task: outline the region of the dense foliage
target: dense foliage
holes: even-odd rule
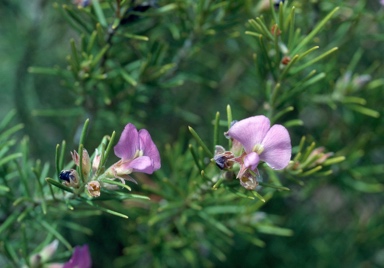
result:
[[[0,267],[42,267],[50,263],[63,263],[69,259],[76,245],[88,244],[94,267],[210,267],[214,266],[237,267],[310,267],[384,267],[383,163],[384,127],[381,97],[384,86],[384,33],[384,8],[379,1],[358,0],[306,1],[199,0],[153,1],[116,0],[68,1],[17,1],[1,0],[0,5],[0,53],[2,61],[0,67]],[[266,164],[260,164],[256,191],[244,189],[233,172],[219,169],[214,160],[216,144],[230,150],[232,141],[225,136],[233,120],[240,120],[255,115],[266,115],[273,124],[279,124],[288,129],[292,145],[292,160],[284,170],[274,170]],[[160,153],[162,167],[155,172],[133,173],[124,186],[119,180],[113,182],[116,189],[102,187],[100,197],[93,196],[62,183],[59,178],[61,170],[76,169],[84,183],[84,164],[74,164],[70,152],[78,150],[81,163],[86,148],[92,161],[101,153],[101,162],[92,175],[100,175],[118,160],[112,149],[128,122],[148,130]],[[39,253],[56,239],[59,247],[52,256],[36,261]]]

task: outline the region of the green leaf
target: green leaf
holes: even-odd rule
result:
[[[75,12],[72,7],[72,6],[63,5],[63,9],[66,13],[67,17],[67,19],[73,27],[75,24],[76,26],[75,28],[82,32],[90,33],[91,32],[90,27],[86,24],[84,19],[79,16],[77,10]]]
[[[91,65],[91,67],[95,67],[103,57],[108,50],[109,50],[110,46],[108,43],[107,45],[105,45],[93,59]]]
[[[298,174],[298,176],[303,177],[305,177],[313,174],[317,172],[322,169],[322,166],[317,166],[307,171],[300,174]]]
[[[0,142],[1,140],[5,140],[9,139],[10,136],[23,128],[25,126],[22,124],[18,124],[8,129],[2,133],[1,132],[0,138]]]
[[[228,206],[214,206],[206,207],[204,210],[205,213],[210,214],[240,214],[245,212],[247,208],[236,205],[229,206],[231,205]]]
[[[201,170],[203,169],[199,161],[197,154],[196,154],[195,150],[191,144],[190,143],[188,147],[189,147],[190,154],[191,153],[195,163],[198,169]]]
[[[19,158],[23,156],[22,153],[16,153],[9,155],[5,157],[0,160],[0,166],[1,166],[15,159]]]
[[[28,72],[34,74],[51,75],[52,75],[56,76],[60,74],[60,70],[55,68],[51,68],[39,67],[32,66],[28,68]]]
[[[9,228],[15,223],[19,214],[19,211],[15,210],[12,214],[8,215],[5,220],[0,226],[0,234]]]
[[[112,149],[112,147],[114,143],[115,135],[116,135],[115,131],[113,131],[110,138],[109,139],[108,145],[106,149],[100,162],[99,169],[103,167],[104,167],[105,164]]]
[[[128,216],[119,212],[109,209],[105,208],[101,206],[96,205],[94,202],[88,201],[87,202],[88,204],[102,211],[125,219],[128,219]]]
[[[290,127],[299,126],[303,126],[304,124],[305,123],[301,120],[299,119],[295,119],[293,120],[288,121],[283,125],[286,125],[284,126],[288,128]]]
[[[249,31],[245,31],[245,34],[248,35],[254,36],[258,38],[259,38],[263,35],[253,32]]]
[[[376,118],[380,117],[380,113],[372,109],[368,108],[358,105],[351,105],[353,104],[347,106],[350,108],[350,109],[360,113],[371,117]]]
[[[298,53],[306,44],[312,40],[315,36],[325,25],[332,17],[337,11],[339,8],[340,7],[336,7],[320,22],[318,24],[300,43],[295,47],[291,53],[291,55],[294,55]]]
[[[229,130],[231,126],[231,124],[233,120],[231,108],[232,107],[228,104],[226,108],[227,116],[227,129]],[[228,147],[230,148],[232,147],[232,143],[231,139],[228,139]]]
[[[266,201],[263,196],[258,193],[257,191],[252,191],[252,194],[256,197],[261,201],[264,203],[266,202]]]
[[[72,193],[74,193],[73,189],[65,186],[59,182],[55,180],[54,180],[51,178],[46,178],[45,180],[49,183],[65,191]]]
[[[296,55],[289,61],[288,65],[286,65],[281,74],[279,78],[279,82],[280,80],[281,82],[288,73],[291,68],[295,63],[298,60],[299,56],[300,55]]]
[[[382,193],[384,190],[384,185],[380,183],[372,183],[355,180],[347,179],[349,180],[345,180],[348,185],[353,188],[359,191],[367,193]]]
[[[20,264],[20,258],[16,252],[16,250],[12,246],[10,242],[4,239],[5,240],[1,242],[2,245],[6,256],[12,261],[14,267],[18,267]]]
[[[223,224],[215,219],[211,216],[202,211],[198,212],[198,214],[202,219],[211,224],[211,225],[219,230],[225,234],[229,236],[233,236],[233,232],[229,229]]]
[[[45,180],[43,179],[47,176],[49,169],[49,164],[50,163],[46,162],[43,167],[43,169],[41,172],[39,177],[37,177],[38,184],[38,188],[40,193],[41,198],[41,202],[43,214],[46,214],[47,208],[46,202],[45,200],[45,196],[42,184],[41,182]]]
[[[0,124],[0,131],[2,131],[10,122],[12,120],[16,114],[16,110],[12,110],[6,114]]]
[[[260,182],[259,181],[259,185],[264,186],[262,187],[267,187],[272,188],[283,191],[290,191],[290,189],[286,187],[277,185],[271,184]]]
[[[135,87],[136,87],[138,83],[137,82],[130,74],[123,69],[120,69],[121,76],[122,76],[124,80],[125,80],[130,84]]]
[[[137,35],[132,34],[128,33],[124,33],[123,36],[128,37],[126,38],[134,39],[142,41],[149,41],[149,38],[147,36]]]
[[[9,192],[10,190],[10,188],[6,186],[0,185],[0,191]]]
[[[108,179],[99,179],[99,181],[103,182],[103,183],[115,185],[119,186],[128,190],[129,191],[131,191],[131,189],[128,185],[124,184],[123,183]]]
[[[35,116],[57,117],[72,117],[82,115],[83,112],[84,111],[78,108],[69,109],[71,108],[61,109],[56,108],[54,109],[33,109],[31,112],[32,115]]]
[[[300,65],[300,67],[298,67],[292,70],[292,74],[295,74],[321,60],[334,52],[338,50],[338,47],[335,47],[325,52],[319,56],[309,61],[304,64]]]
[[[68,250],[72,251],[72,247],[68,241],[56,230],[56,227],[49,223],[43,220],[37,220],[40,224],[43,227],[50,233],[60,241]]]
[[[240,197],[253,200],[256,199],[252,196],[247,195],[232,188],[233,187],[224,186],[225,189]]]
[[[340,156],[338,157],[333,157],[328,159],[321,165],[326,166],[327,166],[342,162],[346,159],[345,156]]]
[[[219,136],[219,130],[218,132],[220,117],[220,113],[218,112],[217,111],[214,123],[214,130],[213,145],[216,146],[218,144]],[[213,148],[215,151],[215,147]]]
[[[92,32],[92,33],[89,39],[88,44],[86,50],[87,53],[90,54],[92,50],[92,49],[94,46],[97,36],[97,31],[95,30],[93,31]]]
[[[281,117],[287,113],[293,111],[294,109],[294,107],[293,106],[289,106],[285,108],[279,112],[273,117],[271,121],[274,122],[275,122]]]
[[[259,225],[258,224],[257,229],[259,232],[269,234],[281,236],[291,236],[293,235],[293,231],[289,229],[274,226],[266,225]]]
[[[212,158],[213,156],[213,154],[208,148],[199,136],[192,127],[189,126],[188,128],[190,132],[195,139],[198,143],[208,155],[208,156]]]
[[[99,0],[93,0],[92,2],[92,6],[94,9],[97,17],[101,26],[106,27],[107,27],[107,22],[105,18],[105,16],[103,10],[100,5]]]
[[[59,224],[69,229],[74,230],[74,231],[83,233],[90,236],[93,235],[93,230],[87,227],[82,225],[75,222],[67,221],[63,221]]]

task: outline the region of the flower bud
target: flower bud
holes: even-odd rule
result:
[[[226,169],[224,170],[231,168],[234,162],[234,160],[233,162],[234,157],[233,153],[229,151],[225,151],[225,149],[221,146],[216,145],[214,160],[215,161],[217,166],[221,169]]]
[[[288,56],[284,56],[282,60],[281,59],[281,64],[286,65],[288,65],[291,60],[292,59]]]
[[[308,159],[317,159],[308,167],[312,167],[323,164],[329,157],[333,155],[333,153],[332,152],[324,153],[325,148],[323,147],[317,147],[319,148],[314,149],[309,156]]]
[[[100,163],[101,157],[101,153],[100,155],[97,149],[95,151],[95,156],[92,162],[92,170],[94,173],[98,170]]]
[[[100,183],[97,181],[93,181],[89,182],[86,186],[86,189],[88,194],[93,197],[99,197],[100,195]]]
[[[59,177],[63,184],[68,187],[79,188],[79,176],[76,170],[72,169],[70,170],[64,170],[60,172]]]
[[[38,253],[31,256],[29,262],[30,260],[30,267],[34,268],[41,267],[42,267],[42,264],[48,261],[53,255],[56,251],[58,246],[58,240],[55,240],[49,244],[45,247]]]
[[[87,179],[90,173],[91,169],[91,164],[89,155],[86,149],[83,149],[82,160],[82,172],[83,176]],[[79,154],[75,151],[73,152],[71,152],[72,158],[76,165],[80,167],[79,161],[80,163],[80,158]]]

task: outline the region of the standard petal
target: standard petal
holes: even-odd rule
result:
[[[140,150],[142,150],[144,156],[147,156],[153,160],[153,165],[154,171],[159,169],[161,166],[160,154],[156,146],[152,140],[150,135],[148,131],[142,128],[139,132],[140,146]]]
[[[259,162],[259,157],[257,153],[253,152],[251,152],[245,156],[243,162],[244,160],[244,166],[252,170],[256,169]]]
[[[287,130],[284,126],[280,125],[274,125],[268,132],[262,142],[264,149],[260,155],[260,159],[268,164],[272,168],[277,170],[285,168],[288,164],[290,160],[292,148],[289,134]]]
[[[270,122],[268,118],[262,115],[258,116],[250,117],[239,121],[232,126],[227,133],[231,137],[238,141],[243,145],[246,152],[248,153],[252,151],[254,146],[261,143],[268,131],[270,127]]]
[[[127,124],[123,131],[117,144],[114,148],[115,155],[120,158],[125,160],[128,159],[132,159],[136,152],[139,148],[139,139],[138,132],[136,128],[133,124],[129,123],[130,124]]]
[[[153,162],[151,158],[147,156],[141,156],[129,162],[129,163],[125,168],[133,170],[131,171],[134,172],[140,172],[144,173],[151,174],[153,173],[155,169],[154,168]],[[120,167],[121,168],[124,166]]]

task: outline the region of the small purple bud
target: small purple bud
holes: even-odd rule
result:
[[[72,169],[70,170],[64,170],[60,172],[59,177],[63,182],[63,184],[69,187],[78,188],[79,186],[79,176],[76,170]]]
[[[214,160],[219,168],[223,170],[223,169],[227,169],[231,168],[234,162],[234,159],[235,157],[233,153],[229,151],[225,151],[224,147],[217,145],[216,144]]]
[[[279,7],[280,3],[283,3],[283,5],[285,1],[283,0],[274,0],[274,5],[277,9]]]

